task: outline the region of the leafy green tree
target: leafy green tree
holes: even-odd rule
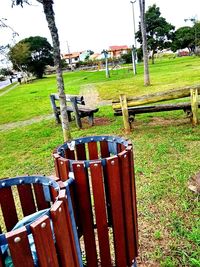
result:
[[[54,1],[52,0],[35,0],[41,4],[42,4],[47,23],[51,34],[53,45],[53,50],[54,64],[56,68],[56,72],[57,84],[59,98],[60,102],[60,106],[62,125],[64,141],[71,139],[71,135],[70,131],[69,122],[67,111],[66,100],[64,88],[64,84],[62,72],[62,65],[60,49],[60,45],[58,31],[57,27],[56,27],[54,10],[53,9],[53,5]],[[14,5],[23,5],[23,3],[27,3],[30,1],[26,0],[11,0],[13,6]]]
[[[18,42],[15,46],[11,47],[9,52],[8,53],[8,57],[11,62],[12,62],[13,66],[14,69],[19,70],[22,72],[27,72],[28,70],[28,68],[27,63],[31,57],[31,53],[30,48],[28,43]]]
[[[148,50],[151,51],[152,55],[152,62],[154,65],[154,56],[157,51],[158,50],[162,50],[166,48],[170,47],[174,29],[174,26],[166,21],[167,20],[163,17],[161,15],[160,9],[155,4],[151,6],[150,6],[146,12],[145,13],[146,28],[147,44]],[[139,30],[136,34],[136,37],[138,41],[142,44],[141,23],[139,23]]]
[[[182,27],[176,30],[173,37],[173,41],[171,45],[171,50],[175,52],[179,49],[189,48],[187,49],[191,52],[194,52],[195,46],[195,34],[194,29],[193,27],[185,26],[186,27]]]
[[[38,78],[42,78],[45,70],[45,66],[48,65],[52,65],[53,63],[52,48],[46,38],[38,36],[34,36],[36,37],[30,37],[22,40],[13,47],[11,49],[9,55],[10,55],[10,59],[13,64],[14,67],[21,70],[26,70],[32,73]]]

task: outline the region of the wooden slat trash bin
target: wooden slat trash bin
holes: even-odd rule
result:
[[[0,244],[0,267],[6,266],[23,267],[29,267],[36,266],[45,267],[49,266],[54,267],[66,266],[75,267],[83,266],[81,256],[76,227],[72,209],[71,200],[68,188],[74,181],[69,179],[63,190],[59,185],[58,179],[54,179],[42,176],[25,176],[13,178],[0,180],[1,225]]]
[[[56,176],[58,177],[65,183],[69,176],[73,176],[75,181],[71,190],[72,202],[83,259],[86,267],[109,267],[114,266],[119,267],[136,266],[136,258],[138,254],[138,236],[137,217],[136,196],[134,170],[133,149],[131,142],[122,138],[113,136],[93,136],[75,139],[60,146],[54,150],[53,154],[55,165]]]

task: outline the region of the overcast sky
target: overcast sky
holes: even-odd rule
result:
[[[54,6],[56,21],[59,32],[62,53],[67,53],[67,41],[71,52],[90,49],[96,52],[100,52],[112,45],[127,45],[129,46],[133,44],[133,17],[131,4],[129,0],[55,0]],[[33,7],[25,5],[24,8],[18,7],[11,8],[11,0],[0,0],[0,18],[6,18],[8,23],[19,35],[17,41],[26,37],[39,35],[47,38],[51,43],[51,40],[45,17],[43,13],[42,6],[36,0],[32,0]],[[186,25],[191,25],[191,23],[185,23],[184,19],[196,16],[200,18],[200,0],[192,0],[188,1],[184,0],[146,0],[146,9],[154,3],[159,6],[163,17],[177,28]],[[0,29],[0,45],[10,42],[11,37],[11,32],[7,29]],[[136,27],[138,27],[139,15],[139,6],[138,1],[134,4],[135,10],[135,15]]]

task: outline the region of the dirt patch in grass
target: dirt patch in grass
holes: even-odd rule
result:
[[[163,126],[167,125],[165,126],[172,125],[181,125],[190,123],[190,120],[188,118],[174,119],[167,119],[159,117],[154,117],[150,119],[152,120],[147,124],[153,126],[159,125]]]
[[[111,123],[111,119],[106,118],[102,117],[98,117],[100,118],[94,118],[94,124],[95,126],[108,125]],[[89,124],[88,120],[86,119],[88,118],[84,118],[83,120],[82,118],[82,123],[84,128],[92,127],[89,125]]]

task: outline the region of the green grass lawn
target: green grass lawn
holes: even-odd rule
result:
[[[188,185],[193,175],[200,171],[200,126],[193,127],[182,111],[137,115],[133,131],[128,137],[134,143],[135,168],[136,176],[140,245],[138,262],[144,264],[141,266],[160,266],[164,267],[187,266],[196,267],[200,266],[200,212],[199,197],[188,189]],[[142,65],[138,65],[138,74],[135,78],[130,70],[124,69],[113,71],[111,75],[111,79],[107,80],[104,72],[83,72],[65,73],[64,78],[67,93],[76,94],[82,89],[90,85],[97,89],[102,99],[107,100],[118,96],[121,91],[131,95],[139,95],[149,92],[153,92],[193,84],[198,84],[200,75],[199,58],[176,58],[157,61],[155,65],[150,67],[152,87],[143,87]],[[0,160],[1,164],[0,173],[0,178],[28,174],[43,174],[50,175],[54,173],[53,161],[51,156],[53,149],[63,142],[61,126],[56,124],[53,118],[27,126],[17,127],[11,130],[0,130]],[[0,98],[0,124],[20,121],[51,113],[49,94],[56,91],[56,84],[55,75],[41,80],[36,80],[29,84],[19,86]],[[91,135],[107,134],[124,136],[122,117],[113,117],[112,106],[103,106],[95,116],[96,120],[95,126],[91,127],[85,122],[82,130],[77,130],[74,122],[71,123],[72,137],[77,137]]]

